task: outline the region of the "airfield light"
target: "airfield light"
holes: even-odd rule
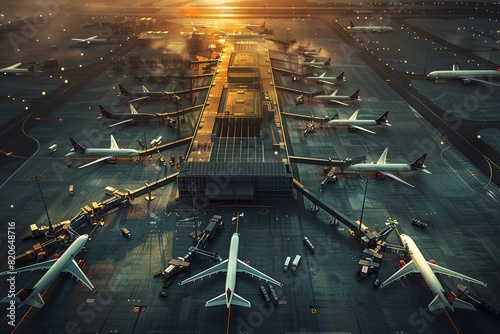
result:
[[[63,67],[61,67],[61,71],[64,71],[66,69]]]
[[[481,135],[479,134],[477,134],[477,138],[480,139],[481,137]]]
[[[28,110],[30,108],[27,106],[25,106],[25,110]]]
[[[42,96],[45,96],[46,94],[46,92],[44,91],[42,91]]]
[[[12,208],[14,208],[14,205],[12,204],[9,206]]]
[[[65,78],[64,83],[67,84],[68,82],[67,78],[66,80]]]
[[[80,55],[83,56],[84,56],[84,53],[82,51]]]

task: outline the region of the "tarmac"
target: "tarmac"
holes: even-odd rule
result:
[[[378,275],[372,274],[361,283],[356,280],[363,248],[348,235],[346,227],[330,225],[331,219],[325,212],[311,210],[311,203],[299,196],[295,201],[257,200],[251,203],[198,203],[195,211],[190,200],[177,201],[175,183],[154,191],[155,200],[135,199],[132,206],[107,213],[103,225],[87,226],[80,232],[92,234],[79,258],[86,260],[84,271],[96,288],[95,294],[72,278],[62,276],[44,293],[45,307],[40,309],[26,307],[16,310],[16,327],[10,326],[3,310],[0,333],[213,333],[279,333],[496,333],[499,320],[481,311],[429,312],[427,306],[434,296],[416,274],[381,289],[371,286],[376,277],[384,280],[396,271],[400,255],[385,254]],[[380,233],[389,217],[399,222],[397,232],[410,235],[427,259],[434,259],[438,264],[489,283],[487,288],[466,283],[469,289],[492,304],[500,307],[500,271],[497,221],[500,197],[498,187],[424,117],[423,112],[402,98],[393,81],[380,76],[380,69],[366,62],[365,51],[356,44],[345,43],[345,35],[331,28],[336,18],[343,24],[357,18],[355,14],[317,19],[267,18],[265,27],[274,30],[274,36],[283,39],[294,37],[302,44],[312,41],[311,47],[323,47],[322,58],[332,57],[331,75],[345,70],[347,81],[332,87],[293,81],[292,76],[274,71],[275,86],[330,92],[337,88],[342,96],[361,88],[361,100],[347,108],[305,98],[305,104],[294,106],[296,94],[277,90],[270,95],[277,97],[280,110],[304,115],[349,117],[359,107],[359,118],[373,119],[388,109],[391,127],[376,127],[376,135],[339,127],[318,127],[315,133],[302,137],[308,121],[282,117],[290,155],[341,159],[365,156],[367,162],[376,161],[384,149],[389,146],[388,162],[406,163],[427,152],[426,166],[433,174],[402,173],[398,176],[415,185],[415,189],[391,179],[376,180],[374,174],[340,173],[336,182],[319,189],[325,175],[322,166],[294,165],[294,176],[319,198],[352,218],[360,218],[364,200],[363,224]],[[1,221],[16,223],[16,253],[21,253],[43,239],[21,241],[21,236],[29,232],[29,224],[45,225],[47,219],[38,187],[29,181],[35,173],[45,176],[40,184],[52,223],[73,218],[84,205],[107,198],[103,190],[107,185],[126,192],[177,171],[176,166],[162,166],[156,158],[136,160],[120,159],[117,164],[104,164],[77,169],[89,159],[66,159],[71,137],[90,147],[107,147],[111,133],[121,147],[141,149],[139,142],[163,136],[163,143],[192,135],[198,121],[199,110],[188,114],[174,128],[152,121],[108,129],[111,120],[97,120],[99,103],[113,111],[127,111],[127,100],[118,96],[118,83],[135,92],[143,85],[132,77],[154,70],[144,67],[113,72],[108,64],[99,64],[100,57],[110,56],[105,46],[89,46],[89,60],[81,70],[78,66],[80,55],[62,44],[70,38],[89,35],[82,26],[85,18],[78,16],[80,22],[59,38],[59,55],[72,70],[61,79],[44,75],[2,78],[2,133],[21,120],[26,120],[24,131],[18,127],[6,143],[16,160],[1,159],[0,184]],[[221,275],[178,287],[180,281],[215,264],[207,259],[196,258],[190,272],[175,276],[167,290],[153,273],[166,268],[168,260],[182,256],[193,243],[188,235],[196,224],[202,229],[213,215],[222,215],[226,227],[207,249],[226,259],[233,229],[232,217],[237,211],[246,213],[240,221],[240,259],[284,284],[282,288],[275,287],[280,303],[267,306],[259,292],[259,280],[240,274],[235,292],[252,303],[252,308],[204,308],[205,302],[223,292],[225,276]],[[477,88],[456,83],[427,82],[420,79],[426,64],[421,44],[406,42],[395,33],[369,35],[371,44],[390,48],[381,63],[398,58],[417,64],[414,75],[404,73],[410,68],[402,63],[388,73],[405,81],[440,108],[456,104],[456,96],[470,96]],[[497,90],[492,91],[491,98],[480,100],[481,133],[493,131],[491,142],[495,140],[496,108],[499,103]],[[141,112],[155,113],[176,111],[172,101],[142,101],[136,108]],[[169,31],[169,41],[179,41],[191,19],[173,19],[161,28]],[[174,79],[164,84],[146,84],[150,90],[184,90],[186,85]],[[18,274],[15,287],[19,288],[35,284],[42,273]],[[303,256],[296,272],[282,270],[285,257]],[[439,276],[445,290],[456,290],[457,279]],[[207,93],[201,92],[195,99],[184,99],[183,108],[197,104]],[[114,45],[114,52],[130,52],[137,44]],[[410,224],[414,217],[430,224],[426,231]],[[65,78],[76,81],[69,94],[60,86]],[[447,68],[453,62],[443,59],[426,68]],[[163,153],[168,156],[186,155],[185,146]],[[302,241],[306,235],[317,248],[312,255]],[[281,58],[278,45],[266,41],[271,54]],[[59,14],[47,27],[57,26],[65,16]],[[460,107],[453,113],[469,126]],[[131,231],[130,241],[121,235],[122,226]],[[46,148],[57,142],[59,150],[51,155]],[[9,286],[2,279],[0,293],[5,296]],[[399,245],[396,231],[386,241]],[[272,60],[271,65],[280,69],[286,62]],[[68,185],[74,184],[75,195],[68,197]],[[0,240],[7,241],[7,230],[0,230]],[[156,56],[156,51],[141,49],[147,56]],[[170,293],[167,298],[158,297],[161,290]],[[209,78],[198,84],[210,85]],[[6,246],[0,252],[7,257]]]

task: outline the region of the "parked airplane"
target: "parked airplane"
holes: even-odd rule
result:
[[[70,273],[90,289],[95,292],[95,288],[83,272],[74,259],[84,246],[90,236],[86,234],[78,237],[68,248],[61,257],[43,262],[27,266],[11,271],[2,272],[0,275],[11,275],[28,271],[49,269],[32,288],[27,289],[23,288],[13,297],[10,296],[3,298],[1,302],[9,302],[13,299],[20,304],[18,308],[26,304],[39,308],[44,307],[44,302],[41,296],[44,290],[50,286],[54,280],[58,277],[60,273]]]
[[[243,272],[279,286],[282,287],[281,283],[255,269],[244,262],[238,259],[239,239],[239,235],[236,231],[231,238],[229,253],[228,258],[219,264],[214,266],[179,283],[181,285],[195,281],[221,272],[226,273],[225,288],[224,293],[206,302],[205,307],[217,306],[225,304],[229,309],[231,304],[245,307],[251,307],[251,303],[235,293],[235,289],[237,274]]]
[[[325,100],[329,102],[330,103],[337,103],[346,106],[348,106],[348,104],[341,101],[356,101],[360,100],[359,94],[360,90],[359,89],[350,96],[337,96],[338,89],[331,94],[329,95],[318,95],[314,97],[314,99],[319,100]]]
[[[145,86],[142,86],[143,90],[142,92],[132,92],[132,93],[127,90],[121,85],[119,83],[120,94],[123,95],[130,97],[136,97],[128,102],[133,102],[146,99],[147,100],[155,98],[163,98],[172,97],[178,102],[179,100],[182,101],[181,97],[175,94],[175,92],[171,91],[156,91],[152,92],[148,90]]]
[[[83,168],[91,165],[108,159],[111,163],[115,163],[117,157],[134,157],[139,155],[139,151],[132,149],[120,149],[116,141],[112,135],[110,136],[111,142],[110,148],[85,148],[72,138],[70,138],[71,143],[73,148],[71,150],[66,156],[72,155],[75,153],[92,156],[101,156],[101,158],[84,165],[83,165],[78,168]]]
[[[389,26],[376,26],[372,24],[370,24],[367,26],[355,26],[351,19],[350,23],[350,26],[347,28],[351,31],[360,32],[380,32],[378,33],[387,32],[392,32],[393,28]]]
[[[324,62],[318,62],[316,58],[311,61],[304,61],[300,64],[303,66],[306,66],[312,68],[319,68],[321,69],[326,67],[331,66],[331,58],[329,58]]]
[[[451,301],[446,297],[444,289],[435,274],[437,273],[458,278],[470,282],[486,286],[486,283],[440,266],[435,264],[433,260],[426,261],[414,241],[408,235],[402,234],[400,236],[402,243],[412,260],[381,284],[381,288],[409,274],[417,272],[421,274],[428,286],[436,296],[427,307],[431,311],[438,310],[444,308],[448,308],[452,311],[456,308],[472,310],[477,310],[474,306],[469,303],[462,300],[453,295]]]
[[[319,84],[323,83],[330,84],[335,84],[335,82],[344,81],[345,81],[345,77],[344,72],[342,72],[336,77],[329,77],[325,76],[327,72],[325,72],[320,75],[321,76],[316,76],[306,77],[306,80],[317,80],[315,81]]]
[[[110,37],[106,38],[96,38],[99,36],[95,35],[97,36],[94,36],[82,39],[80,38],[74,38],[70,39],[79,43],[85,44],[83,43],[90,44],[95,44],[104,43],[108,43]]]
[[[16,64],[0,69],[0,72],[5,74],[6,75],[10,74],[19,75],[24,75],[31,72],[32,73],[34,73],[34,70],[33,63],[31,64],[29,68],[19,68],[19,66],[23,63],[16,63]]]
[[[255,24],[247,23],[240,26],[240,28],[245,28],[260,27],[265,28],[266,20],[264,20],[262,24]]]
[[[481,78],[500,78],[500,68],[493,70],[460,70],[457,63],[454,63],[451,71],[443,70],[433,71],[427,74],[427,78],[435,80],[444,79],[456,79],[461,80],[465,84],[469,84],[472,82],[476,82],[500,86],[500,84],[494,83],[490,81],[486,80],[478,79]]]
[[[128,123],[132,124],[136,124],[138,120],[149,120],[157,117],[157,115],[148,113],[139,113],[131,103],[130,105],[130,113],[111,113],[106,110],[102,105],[99,105],[100,110],[101,114],[98,118],[123,119],[126,120],[118,122],[110,125],[107,127],[113,127],[122,124]]]
[[[302,51],[298,51],[298,54],[306,56],[316,56],[320,54],[322,50],[322,48],[317,49],[319,50],[314,50],[314,49]]]
[[[367,163],[362,163],[351,165],[349,168],[354,171],[361,172],[376,172],[382,174],[407,185],[411,187],[415,187],[414,186],[391,173],[395,172],[407,172],[415,170],[420,170],[425,172],[431,174],[426,168],[424,164],[426,154],[422,155],[413,162],[408,164],[398,163],[387,163],[386,159],[388,148],[386,148],[380,157],[377,162]]]
[[[347,126],[350,131],[357,129],[374,134],[376,133],[361,126],[376,126],[382,124],[388,126],[392,126],[388,122],[388,111],[384,112],[381,116],[374,120],[358,120],[357,117],[359,110],[356,110],[354,114],[348,119],[344,120],[333,119],[328,121],[328,125],[339,126]]]

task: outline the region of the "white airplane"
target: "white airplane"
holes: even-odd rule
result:
[[[350,131],[357,129],[371,133],[375,135],[375,132],[362,127],[363,126],[376,126],[382,124],[388,126],[392,126],[388,122],[388,111],[384,112],[381,116],[374,120],[358,120],[357,117],[359,109],[354,112],[354,114],[348,119],[343,120],[333,119],[327,122],[329,125],[338,126],[347,126]]]
[[[351,25],[347,28],[351,31],[360,32],[380,32],[378,33],[387,32],[392,32],[393,28],[389,26],[376,26],[370,23],[368,26],[355,26],[351,19],[350,24]]]
[[[495,78],[500,78],[500,68],[493,70],[460,70],[457,63],[454,63],[452,69],[453,70],[444,70],[434,71],[430,72],[427,76],[428,79],[436,80],[443,79],[456,79],[461,80],[465,84],[469,84],[472,82],[476,82],[500,86],[500,84],[494,83],[490,81],[486,80],[478,79],[481,78],[486,78],[490,79]]]
[[[240,28],[246,28],[259,27],[263,27],[264,29],[266,22],[266,20],[264,20],[262,24],[255,24],[247,23],[240,26]]]
[[[86,234],[78,237],[68,248],[60,258],[27,266],[11,271],[2,272],[0,275],[11,275],[28,271],[49,269],[36,284],[33,288],[27,289],[22,289],[14,296],[10,296],[3,298],[1,302],[9,302],[13,299],[20,304],[18,308],[26,304],[39,308],[44,307],[44,302],[41,296],[45,289],[51,285],[54,280],[58,277],[60,273],[70,273],[90,289],[95,292],[95,288],[83,272],[74,259],[84,246],[90,236]]]
[[[229,254],[227,259],[220,263],[179,283],[181,285],[195,281],[221,272],[226,273],[225,290],[222,294],[206,302],[205,307],[217,306],[225,304],[229,309],[231,304],[245,307],[251,307],[251,303],[235,293],[236,278],[237,273],[243,272],[279,286],[282,287],[281,283],[255,269],[244,262],[238,259],[239,237],[239,233],[234,233],[231,239]]]
[[[381,284],[381,288],[411,273],[420,273],[431,290],[436,295],[428,306],[430,312],[444,308],[448,308],[452,311],[456,308],[471,310],[477,310],[474,306],[454,296],[451,303],[446,297],[444,289],[435,274],[441,274],[482,285],[487,287],[487,284],[481,281],[453,271],[435,264],[433,260],[426,261],[414,241],[408,235],[401,234],[400,238],[404,247],[409,254],[412,260]]]
[[[95,35],[97,36],[94,36],[82,39],[80,38],[73,38],[70,40],[80,43],[94,44],[105,43],[109,42],[109,37],[107,38],[96,38],[99,36]]]
[[[362,163],[351,165],[349,168],[354,171],[361,172],[376,172],[382,174],[407,185],[411,187],[415,187],[414,186],[391,173],[395,172],[407,172],[415,170],[420,170],[425,172],[431,174],[426,168],[424,164],[426,154],[422,155],[413,162],[408,164],[396,163],[386,163],[386,157],[388,152],[388,148],[386,148],[380,157],[377,162],[367,163]]]
[[[129,100],[129,102],[134,102],[142,100],[148,100],[160,98],[168,98],[173,97],[177,101],[182,101],[181,97],[177,95],[172,91],[149,91],[143,84],[142,88],[142,92],[130,92],[124,88],[120,83],[119,85],[120,95],[127,96],[134,99]]]
[[[329,95],[318,95],[314,97],[314,99],[319,100],[325,100],[331,103],[337,103],[346,106],[348,106],[348,104],[341,101],[356,101],[360,100],[359,94],[360,90],[359,89],[350,96],[337,96],[338,89],[331,94]]]
[[[300,64],[303,66],[306,66],[312,68],[316,68],[320,69],[331,66],[331,58],[329,58],[324,62],[318,62],[316,58],[311,61],[304,61]]]
[[[16,63],[16,64],[0,69],[0,72],[5,74],[6,75],[11,74],[18,75],[22,75],[32,72],[30,73],[34,73],[34,71],[33,64],[31,64],[29,68],[19,68],[19,66],[23,63]]]
[[[326,74],[328,72],[325,72],[320,75],[321,76],[316,76],[306,77],[306,80],[317,80],[315,81],[319,84],[323,83],[327,84],[331,84],[332,85],[336,83],[334,82],[345,81],[345,74],[346,73],[342,72],[336,77],[327,77]]]
[[[70,138],[71,143],[73,148],[71,150],[66,156],[72,155],[75,153],[92,156],[100,156],[102,157],[85,165],[79,166],[80,169],[91,165],[105,160],[109,160],[110,162],[115,163],[117,157],[134,157],[139,155],[139,151],[132,149],[120,149],[112,134],[110,137],[111,143],[110,148],[85,148],[72,138]]]
[[[319,50],[314,50],[314,49],[302,51],[298,51],[298,54],[306,56],[316,56],[320,54],[322,50],[322,48],[317,49]]]

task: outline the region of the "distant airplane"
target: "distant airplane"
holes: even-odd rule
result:
[[[338,91],[338,89],[331,94],[329,95],[318,95],[314,97],[314,99],[319,100],[325,100],[331,103],[337,103],[346,106],[348,106],[348,104],[341,101],[356,101],[360,100],[359,94],[360,90],[359,89],[351,95],[349,96],[340,96],[336,95]]]
[[[155,98],[163,98],[172,97],[177,101],[182,101],[182,98],[176,95],[175,92],[171,91],[154,91],[152,92],[148,90],[145,86],[142,86],[143,90],[142,92],[130,92],[123,87],[123,86],[119,84],[120,94],[123,95],[130,97],[136,97],[128,102],[133,102],[146,99],[147,100],[149,100]]]
[[[19,68],[19,66],[23,63],[16,63],[16,64],[0,69],[0,72],[5,74],[6,75],[10,74],[19,75],[24,75],[31,72],[32,73],[34,73],[34,70],[33,63],[31,64],[29,68]]]
[[[387,32],[392,32],[393,28],[389,26],[376,26],[372,24],[370,24],[367,26],[355,26],[351,19],[350,23],[350,26],[347,28],[351,31],[360,32],[380,32],[378,33]]]
[[[377,162],[367,163],[362,163],[351,165],[349,168],[354,171],[361,172],[376,172],[382,174],[407,185],[411,187],[415,187],[414,186],[391,173],[395,172],[407,172],[416,170],[420,170],[429,174],[432,174],[426,168],[424,164],[426,156],[426,154],[422,155],[413,162],[408,164],[398,163],[386,163],[386,157],[388,152],[388,148],[386,148],[380,157]]]
[[[412,260],[381,284],[381,288],[411,273],[420,273],[431,290],[436,295],[427,308],[431,311],[447,308],[452,311],[456,308],[471,310],[477,310],[474,306],[452,295],[451,300],[445,296],[445,291],[435,274],[436,273],[454,277],[470,282],[486,286],[486,283],[440,266],[436,264],[433,260],[426,261],[414,241],[408,235],[401,234],[400,238],[404,247],[409,254]]]
[[[11,271],[2,272],[0,275],[10,275],[28,271],[49,269],[36,284],[33,288],[26,289],[22,289],[16,294],[14,298],[16,302],[20,302],[18,308],[26,304],[39,308],[44,307],[44,302],[41,296],[44,290],[50,286],[54,280],[58,277],[60,273],[70,273],[90,289],[95,292],[95,288],[83,272],[74,259],[84,246],[90,236],[86,234],[78,237],[68,248],[61,257],[43,262],[27,266]],[[13,298],[6,297],[0,302],[9,302]]]
[[[110,148],[85,148],[72,138],[70,138],[71,143],[73,148],[71,150],[66,156],[72,155],[75,153],[92,156],[101,156],[101,158],[79,167],[80,169],[91,165],[105,160],[109,160],[113,163],[116,162],[116,157],[134,157],[139,155],[139,151],[132,149],[120,149],[112,134],[110,137],[111,143]]]
[[[367,129],[361,126],[374,126],[381,125],[392,126],[388,122],[388,111],[384,112],[380,117],[374,120],[358,120],[357,117],[359,110],[356,110],[354,114],[348,119],[344,120],[333,119],[328,121],[328,125],[339,126],[348,126],[349,130],[359,129],[360,130],[375,134],[375,132]]]
[[[317,49],[319,50],[310,49],[312,50],[300,51],[298,51],[298,54],[306,56],[316,56],[320,54],[322,50],[322,48]]]
[[[324,62],[318,62],[316,58],[311,61],[304,61],[299,65],[306,66],[307,66],[311,68],[318,68],[320,69],[331,66],[331,58],[329,58]]]
[[[346,73],[342,72],[336,77],[329,77],[325,76],[327,72],[325,72],[320,75],[321,76],[316,76],[306,77],[306,80],[317,80],[315,81],[319,84],[323,83],[328,84],[335,84],[335,82],[344,81],[345,81],[345,74]]]
[[[79,42],[77,43],[95,44],[104,43],[108,43],[110,37],[106,38],[96,38],[99,36],[95,35],[97,36],[94,36],[82,39],[80,38],[73,38],[70,40],[75,41]]]
[[[443,70],[433,71],[426,75],[428,79],[436,80],[443,79],[456,79],[461,80],[465,84],[469,84],[472,82],[476,82],[499,86],[500,84],[494,83],[490,81],[486,80],[478,79],[481,78],[500,78],[500,68],[493,70],[460,70],[457,63],[454,63],[451,71]]]
[[[266,20],[264,20],[262,24],[255,24],[247,23],[240,26],[240,28],[246,28],[259,27],[263,27],[264,29],[266,22]]]
[[[132,124],[136,124],[138,120],[149,120],[157,117],[157,115],[148,113],[139,113],[131,103],[130,105],[130,113],[111,113],[105,109],[102,105],[99,105],[100,110],[101,114],[98,118],[123,119],[126,120],[118,122],[110,125],[107,127],[112,127],[123,124],[128,123]]]
[[[243,272],[279,286],[282,287],[281,283],[255,269],[244,262],[238,259],[239,239],[239,235],[236,231],[231,238],[229,253],[228,258],[219,264],[214,266],[179,283],[181,285],[195,281],[221,272],[226,273],[225,288],[224,293],[206,302],[205,307],[217,306],[225,304],[229,309],[231,304],[245,307],[251,307],[251,303],[235,293],[235,289],[237,274]]]

